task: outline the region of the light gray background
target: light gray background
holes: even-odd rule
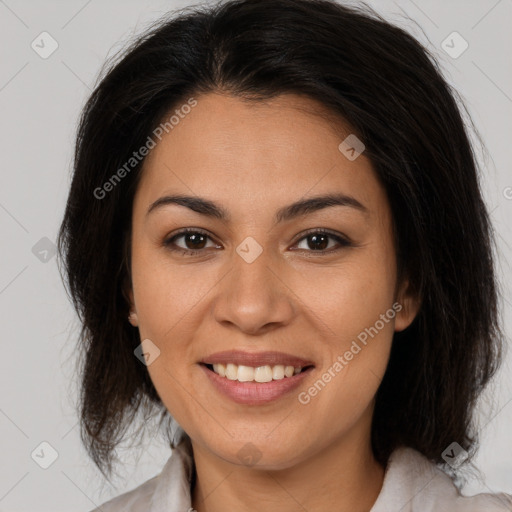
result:
[[[1,432],[0,511],[88,511],[108,499],[130,489],[158,473],[169,456],[169,449],[157,439],[147,439],[139,460],[133,452],[120,452],[127,462],[117,488],[102,487],[102,478],[81,447],[74,405],[78,380],[74,372],[77,323],[64,291],[53,256],[44,264],[31,250],[42,237],[55,241],[67,193],[77,117],[104,61],[129,38],[143,30],[148,23],[169,10],[191,4],[183,1],[37,1],[0,0],[0,104],[1,176],[0,199],[0,225],[2,240],[0,275],[0,328],[2,337],[0,423]],[[510,59],[512,0],[442,1],[369,1],[384,16],[412,32],[439,57],[448,80],[461,93],[490,153],[486,159],[477,148],[485,173],[485,194],[498,235],[501,279],[505,296],[503,306],[506,334],[511,332],[510,270],[512,198],[511,147],[512,102],[512,68]],[[482,445],[476,461],[486,480],[471,479],[464,492],[512,491],[512,442],[510,436],[512,421],[512,367],[510,352],[481,409]],[[30,454],[45,440],[58,451],[58,459],[45,471],[35,463]],[[42,59],[30,46],[42,31],[48,31],[60,46],[48,59]],[[456,60],[445,53],[440,43],[457,30],[470,45]]]

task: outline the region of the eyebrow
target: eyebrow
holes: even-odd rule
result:
[[[275,223],[287,221],[297,217],[311,213],[328,207],[339,206],[349,207],[360,211],[367,214],[368,210],[365,206],[353,197],[340,193],[323,195],[297,201],[278,210],[275,216]],[[197,213],[224,221],[229,222],[231,218],[230,214],[221,206],[210,200],[196,196],[178,195],[170,195],[161,197],[151,204],[146,214],[147,215],[154,211],[167,205],[173,204],[186,207]]]

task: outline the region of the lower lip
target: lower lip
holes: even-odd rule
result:
[[[311,367],[304,371],[291,377],[285,377],[279,380],[274,380],[265,383],[249,382],[241,382],[223,377],[208,369],[204,364],[199,364],[217,390],[237,403],[249,405],[258,405],[268,403],[280,398],[298,387],[314,368]]]

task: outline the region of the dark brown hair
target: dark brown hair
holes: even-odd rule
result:
[[[435,58],[407,32],[389,23],[367,7],[349,7],[327,0],[232,0],[213,5],[193,6],[160,20],[112,61],[84,107],[78,131],[72,183],[58,242],[60,257],[71,297],[80,319],[81,386],[80,403],[81,437],[90,455],[101,471],[111,473],[114,450],[139,411],[159,411],[164,419],[169,417],[144,367],[133,353],[140,343],[139,332],[126,321],[129,311],[126,290],[130,283],[129,247],[132,204],[143,160],[101,198],[96,193],[129,159],[170,111],[188,98],[218,91],[256,102],[288,93],[299,93],[321,102],[330,112],[347,122],[366,146],[366,152],[386,190],[394,221],[399,280],[407,278],[423,304],[411,327],[394,336],[390,361],[377,396],[371,435],[375,456],[384,465],[394,447],[408,445],[440,464],[442,451],[455,440],[470,453],[476,441],[472,420],[476,399],[499,365],[502,339],[497,308],[497,287],[493,259],[493,241],[490,220],[481,195],[473,150],[453,91],[442,76]]]

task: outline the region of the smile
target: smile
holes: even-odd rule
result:
[[[250,382],[265,383],[274,380],[281,380],[285,378],[289,378],[302,372],[305,368],[298,366],[299,367],[280,365],[276,365],[272,366],[268,365],[254,367],[242,365],[238,365],[233,363],[224,364],[218,363],[219,364],[207,365],[207,367],[218,375],[222,377],[240,382]]]
[[[209,382],[213,385],[213,389],[219,392],[221,396],[226,397],[237,404],[252,405],[262,405],[267,404],[290,395],[308,376],[313,371],[314,365],[302,368],[297,367],[298,371],[292,366],[277,365],[272,367],[258,367],[254,368],[235,365],[225,365],[225,372],[234,377],[236,372],[236,378],[232,379],[226,376],[222,376],[213,369],[213,365],[202,363],[198,365],[203,371]],[[254,381],[256,377],[267,378],[273,375],[275,371],[278,378],[262,382]],[[242,379],[250,376],[251,380],[243,381],[237,380],[240,370]],[[217,371],[222,371],[216,363]],[[283,378],[278,377],[284,372]],[[286,376],[286,371],[290,376]]]

